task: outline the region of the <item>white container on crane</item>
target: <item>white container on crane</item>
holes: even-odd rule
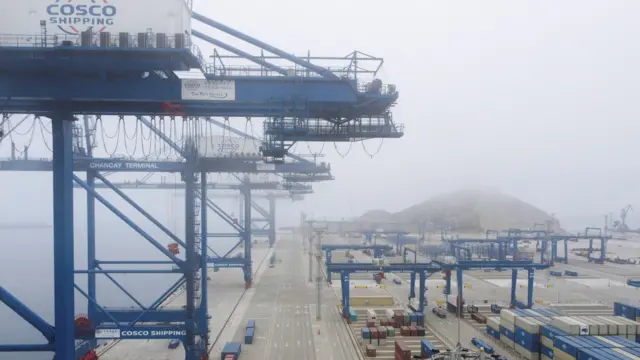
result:
[[[164,33],[169,37],[179,34],[189,35],[191,31],[191,8],[192,0],[108,0],[94,1],[84,0],[68,1],[46,0],[22,0],[18,1],[0,1],[0,34],[7,35],[11,34],[25,36],[30,36],[34,37],[43,34],[43,28],[48,36],[58,35],[60,41],[65,39],[72,40],[76,36],[89,29],[96,35],[103,32],[108,32],[116,36],[123,31],[135,37],[138,33]],[[2,36],[15,44],[16,39],[11,40],[6,36]],[[34,43],[39,40],[33,39]]]

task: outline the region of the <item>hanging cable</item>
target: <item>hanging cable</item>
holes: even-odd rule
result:
[[[113,156],[117,151],[119,147],[121,124],[123,122],[123,118],[124,117],[120,116],[117,125],[116,133],[112,136],[108,135],[105,130],[104,125],[102,118],[99,119],[103,145],[104,150],[111,156]],[[105,138],[105,137],[109,139],[116,139],[116,145],[113,151],[109,151],[107,148],[107,142]]]
[[[320,152],[313,152],[311,149],[309,142],[306,142],[309,153],[315,156],[322,155],[323,155],[323,151],[326,143],[323,142],[321,146]]]
[[[349,154],[352,148],[353,142],[349,142],[349,148],[348,148],[346,153],[342,154],[339,150],[336,142],[333,142],[334,148],[335,149],[337,154],[343,159]]]
[[[35,125],[36,121],[35,117],[34,120],[25,133],[20,133],[15,130],[28,118],[28,114],[15,125],[13,125],[10,117],[6,120],[10,130],[8,132],[9,138],[11,142],[14,146],[14,150],[21,155],[27,151],[31,145],[33,141],[35,133]],[[23,136],[27,134],[28,138],[27,144],[21,147],[15,146],[15,141],[13,137],[13,133]]]
[[[381,150],[384,140],[385,139],[380,139],[380,142],[378,147],[376,151],[372,154],[369,153],[365,145],[364,141],[361,141],[364,152],[372,158],[378,154]]]
[[[128,135],[126,122],[123,121],[123,125],[124,141],[125,151],[129,157],[133,157],[135,156],[137,152],[138,138],[138,129],[139,121],[137,117],[136,118],[134,133],[132,137]],[[129,150],[129,147],[128,140],[133,140],[134,142],[134,147],[131,153]]]

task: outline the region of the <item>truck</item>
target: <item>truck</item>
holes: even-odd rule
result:
[[[273,253],[272,254],[270,258],[269,267],[272,268],[275,266],[276,261],[276,257],[275,252]]]

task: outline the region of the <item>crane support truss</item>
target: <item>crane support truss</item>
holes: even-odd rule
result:
[[[207,254],[207,228],[205,219],[208,206],[207,172],[273,172],[296,173],[281,168],[289,146],[295,141],[351,141],[355,139],[401,137],[404,129],[393,122],[389,109],[400,96],[394,86],[383,87],[379,80],[371,82],[364,90],[355,78],[339,76],[329,70],[270,46],[199,14],[193,14],[193,18],[288,60],[318,76],[300,76],[245,53],[235,53],[277,72],[278,76],[230,75],[212,72],[187,35],[167,36],[163,45],[147,37],[140,43],[136,35],[118,34],[119,42],[109,36],[85,34],[67,39],[34,34],[7,39],[0,48],[0,99],[3,103],[2,114],[31,114],[52,119],[52,161],[24,160],[0,163],[1,170],[53,171],[54,324],[49,325],[4,289],[0,289],[0,299],[38,329],[48,341],[41,345],[0,345],[0,351],[53,351],[57,359],[73,359],[84,355],[77,353],[75,339],[87,340],[79,348],[93,348],[98,338],[140,338],[133,335],[138,331],[161,338],[180,338],[184,344],[186,360],[205,359],[208,345],[206,276]],[[182,155],[184,160],[151,168],[149,162],[133,165],[127,160],[93,160],[87,135],[87,158],[78,157],[73,151],[75,115],[96,115],[179,117],[269,117],[261,151],[265,160],[279,164],[261,164],[253,162],[236,162],[232,168],[222,160],[199,159],[193,142],[178,147],[159,130],[153,131]],[[177,256],[177,249],[167,249],[94,190],[97,179],[111,187],[100,171],[180,172],[185,185],[185,235],[181,240],[158,222],[151,221],[171,238],[185,253],[183,258]],[[166,263],[174,266],[166,270],[104,269],[103,265],[150,265],[144,262],[102,261],[96,257],[95,200],[113,212],[167,257]],[[116,273],[180,273],[182,277],[151,305],[139,304],[139,309],[106,309],[98,302],[95,276]],[[87,190],[88,254],[88,270],[77,270],[74,263],[73,202],[73,183]],[[180,286],[186,289],[186,305],[182,310],[160,310],[159,305]],[[75,291],[88,299],[88,324],[78,327],[74,318]],[[200,68],[205,79],[182,79],[174,72]],[[193,34],[233,53],[236,49],[194,30]],[[76,273],[88,274],[89,289],[83,290],[73,282]],[[153,218],[113,185],[113,190],[148,219]],[[251,206],[245,206],[243,228],[251,228]],[[251,204],[251,191],[244,191],[244,204]],[[75,175],[74,171],[87,172],[86,182]],[[173,324],[166,326],[150,325],[158,322]],[[199,89],[216,88],[214,93]],[[244,251],[250,258],[250,245]]]

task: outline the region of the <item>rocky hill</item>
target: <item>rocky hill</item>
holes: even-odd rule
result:
[[[426,201],[408,208],[396,213],[391,213],[381,210],[368,211],[358,219],[362,221],[417,223],[424,220],[440,226],[449,227],[456,231],[469,231],[478,232],[490,229],[530,228],[536,223],[544,223],[548,220],[554,221],[556,232],[561,232],[560,224],[548,214],[532,205],[509,195],[493,190],[479,190],[475,189],[454,192],[435,196]]]

